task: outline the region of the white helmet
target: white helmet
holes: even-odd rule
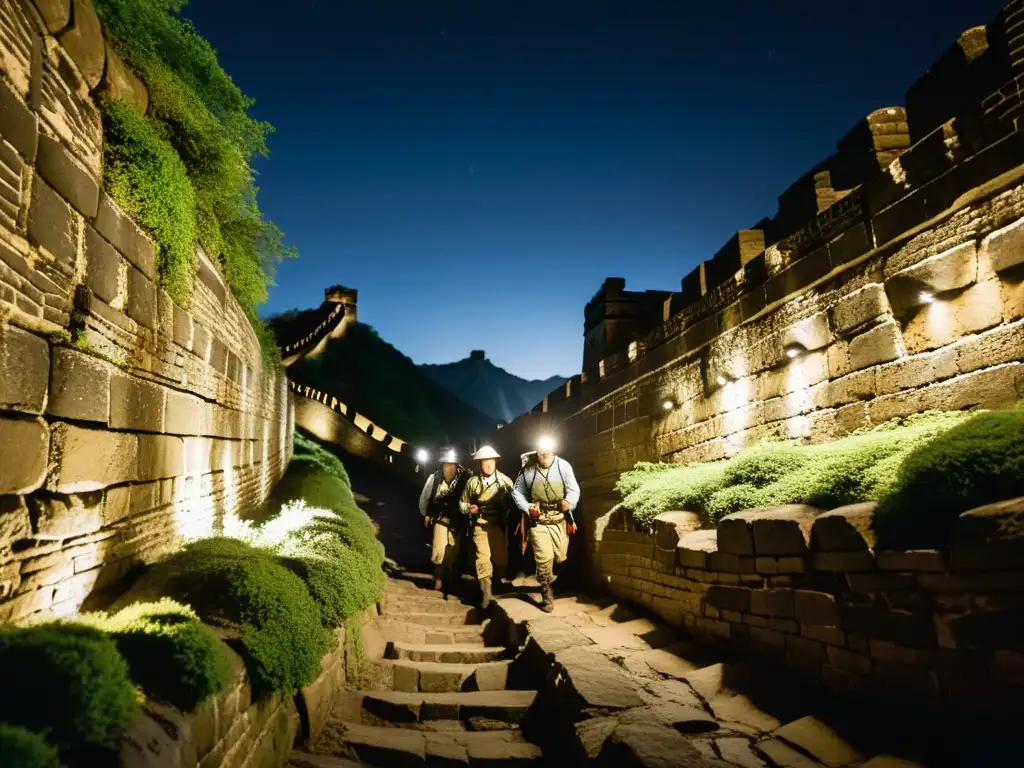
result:
[[[458,457],[454,449],[449,449],[442,451],[439,457],[439,462],[442,464],[458,464]]]
[[[497,459],[501,457],[494,448],[486,444],[473,454],[472,459],[474,460]]]

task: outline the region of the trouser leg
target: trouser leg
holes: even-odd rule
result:
[[[432,532],[431,563],[437,566],[445,564],[448,546],[451,533],[448,527],[440,523],[435,523]]]
[[[539,524],[533,526],[530,531],[530,539],[536,565],[536,577],[542,587],[549,585],[552,580],[554,559],[555,557],[553,540],[548,529],[552,526]]]
[[[477,579],[481,580],[491,578],[493,573],[492,560],[492,551],[488,528],[486,524],[474,526],[472,532],[475,556],[475,568]]]

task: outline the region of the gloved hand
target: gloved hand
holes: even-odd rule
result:
[[[474,504],[471,504],[468,509],[470,514],[474,515],[478,514],[480,510],[478,506]]]
[[[567,534],[572,535],[576,533],[576,527],[574,524],[570,523],[567,526]]]
[[[569,503],[564,499],[559,502],[560,509],[562,513],[567,513],[570,507]]]
[[[425,528],[429,528],[430,524],[430,518],[425,516],[424,517],[424,526]]]
[[[530,506],[528,510],[530,516],[537,519],[540,515],[540,511],[538,507],[534,506]]]

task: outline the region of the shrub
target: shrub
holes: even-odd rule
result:
[[[61,768],[58,751],[47,743],[41,735],[17,726],[0,723],[0,765],[21,768]]]
[[[797,470],[808,461],[808,453],[795,443],[777,442],[766,442],[752,447],[736,456],[726,467],[722,481],[727,485],[747,484],[756,488],[762,488]]]
[[[319,466],[326,472],[338,478],[351,489],[351,480],[341,460],[333,453],[326,449],[314,440],[305,436],[297,430],[294,435],[294,443],[295,459],[308,461]]]
[[[127,665],[112,640],[96,629],[78,624],[55,622],[24,628],[0,627],[0,675],[6,693],[0,697],[0,721],[47,733],[48,740],[65,756],[91,752],[97,748],[115,746],[120,736],[138,712],[138,703]]]
[[[897,470],[890,495],[884,500],[875,514],[874,521],[880,545],[891,547],[940,547],[947,544],[958,515],[971,508],[1024,495],[1024,410],[1014,410],[982,413],[911,450]]]
[[[726,515],[741,510],[759,507],[764,505],[764,494],[760,489],[750,484],[740,484],[722,488],[714,492],[706,502],[704,512],[709,522],[714,522]]]
[[[642,525],[650,526],[657,515],[669,510],[687,510],[705,514],[708,501],[714,493],[722,487],[726,462],[718,462],[674,467],[670,470],[651,472],[648,478],[624,499],[625,506],[631,510],[635,519]]]
[[[194,190],[182,160],[167,140],[161,136],[155,125],[133,106],[123,102],[113,102],[104,107],[102,113],[105,139],[104,180],[106,189],[122,208],[152,236],[157,245],[158,267],[163,285],[171,296],[180,303],[188,305],[196,264],[195,248],[197,237]]]
[[[278,563],[271,553],[225,537],[215,537],[190,544],[180,552],[153,566],[121,601],[144,601],[167,597],[190,605],[205,622],[234,628],[239,631],[246,664],[255,690],[259,696],[274,691],[290,693],[313,680],[319,672],[321,657],[333,648],[334,637],[323,628],[320,610],[301,579]]]
[[[202,624],[191,609],[168,599],[150,603],[135,603],[113,615],[93,614],[82,616],[80,620],[111,635],[119,651],[128,663],[132,679],[141,687],[147,697],[170,704],[182,711],[191,712],[208,697],[224,691],[233,678],[233,670],[230,653],[211,628]]]
[[[627,496],[647,481],[655,474],[678,468],[679,465],[661,462],[657,463],[647,462],[638,462],[632,469],[621,474],[616,484],[616,489],[623,497]]]

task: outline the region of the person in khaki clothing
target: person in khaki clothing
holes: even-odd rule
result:
[[[523,455],[523,467],[513,486],[512,496],[516,505],[523,514],[521,525],[528,528],[530,543],[533,549],[536,566],[536,576],[542,590],[542,611],[553,612],[553,596],[554,564],[565,562],[568,554],[569,536],[576,531],[573,513],[579,503],[580,491],[571,464],[554,453],[554,439],[543,436],[538,442],[536,453]]]
[[[475,567],[482,594],[481,607],[486,610],[492,601],[492,579],[497,568],[499,580],[508,562],[506,533],[507,519],[514,506],[511,496],[513,482],[497,469],[496,460],[501,457],[491,446],[484,446],[471,457],[480,462],[480,473],[470,478],[466,484],[461,496],[460,507],[468,519],[475,551]]]
[[[457,562],[459,546],[459,528],[458,505],[461,494],[469,477],[469,471],[460,465],[454,451],[448,450],[441,454],[441,467],[427,478],[419,499],[419,510],[424,519],[424,527],[433,526],[432,535],[431,561],[434,566],[434,589],[442,590],[446,574],[451,592],[455,587],[455,566]]]

